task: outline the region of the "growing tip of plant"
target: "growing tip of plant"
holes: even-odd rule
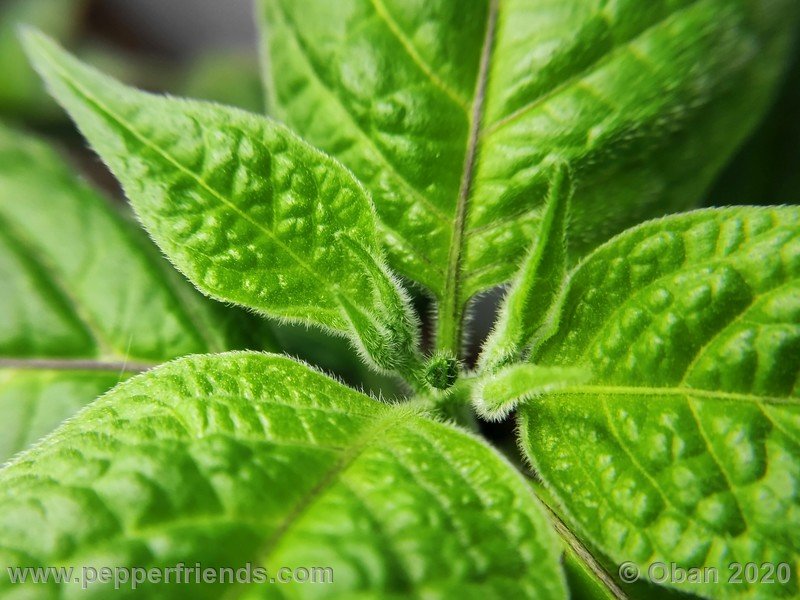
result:
[[[424,377],[426,383],[430,386],[438,390],[449,390],[457,381],[461,366],[457,358],[447,351],[441,350],[435,353],[426,363]]]

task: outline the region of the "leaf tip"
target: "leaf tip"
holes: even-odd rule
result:
[[[59,102],[58,86],[63,76],[56,67],[58,63],[63,63],[65,59],[72,58],[64,48],[54,39],[37,28],[26,25],[18,25],[18,37],[30,64],[43,80],[50,94]]]
[[[556,188],[560,190],[570,190],[573,185],[574,175],[568,161],[559,158],[553,162],[550,183],[551,188]]]
[[[17,27],[17,35],[24,50],[31,64],[38,69],[42,65],[49,60],[48,52],[54,49],[58,49],[58,44],[49,36],[37,28],[26,24],[19,24]]]

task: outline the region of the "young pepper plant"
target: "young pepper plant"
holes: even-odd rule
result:
[[[413,394],[407,403],[381,403],[287,357],[253,351],[186,356],[122,383],[0,470],[0,554],[8,565],[214,566],[333,567],[332,586],[283,588],[300,596],[566,597],[562,546],[536,494],[549,504],[572,549],[565,565],[599,594],[625,594],[610,574],[618,564],[666,564],[728,572],[730,563],[788,564],[795,574],[800,553],[797,375],[800,370],[800,210],[791,207],[709,209],[649,221],[601,243],[631,224],[692,204],[753,124],[784,64],[799,9],[793,2],[719,1],[603,5],[512,1],[399,3],[386,1],[296,2],[263,1],[270,109],[302,134],[304,140],[277,121],[218,105],[156,96],[129,88],[87,67],[36,31],[24,34],[28,54],[50,90],[120,181],[141,223],[173,264],[204,294],[275,318],[312,325],[348,338],[368,365],[404,379]],[[502,419],[516,408],[521,448],[546,487],[534,486],[484,441],[441,418],[470,403],[486,419]],[[511,286],[474,372],[462,368],[464,305],[476,293],[511,279]],[[681,591],[717,598],[797,595],[795,578],[773,585],[658,581]],[[438,302],[436,352],[426,353],[420,344],[419,322],[393,269],[426,287]],[[211,585],[148,589],[168,597],[281,596],[280,588],[254,585],[223,590]],[[0,591],[11,593],[15,584],[0,572]]]

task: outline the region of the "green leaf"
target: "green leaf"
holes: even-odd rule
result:
[[[458,597],[565,598],[565,588],[558,559],[559,544],[526,481],[498,454],[478,440],[450,426],[434,422],[408,408],[382,404],[285,357],[253,353],[183,358],[124,383],[0,472],[0,555],[5,565],[48,565],[173,566],[181,561],[188,566],[265,566],[273,576],[280,567],[331,567],[332,586],[281,586],[283,593],[343,598]],[[169,588],[181,597],[220,598],[225,590],[210,585]],[[0,591],[11,590],[5,567],[0,572]],[[92,588],[98,598],[110,593],[109,585]],[[259,597],[271,593],[269,587],[247,590]],[[139,590],[150,598],[154,589],[143,587]]]
[[[495,328],[484,346],[479,364],[482,371],[491,371],[515,360],[545,324],[547,314],[565,279],[567,268],[567,226],[572,188],[568,170],[565,165],[557,165],[551,182],[549,195],[538,234],[531,250],[526,257],[502,304]]]
[[[209,304],[173,271],[134,223],[106,203],[103,198],[71,174],[58,156],[43,144],[13,130],[0,126],[0,417],[5,425],[0,440],[0,461],[5,459],[131,373],[181,355],[225,350],[245,343],[236,332],[243,322],[237,313]]]
[[[353,337],[356,345],[377,367],[409,374],[417,367],[417,323],[407,298],[383,264],[370,197],[356,179],[340,164],[302,141],[284,127],[268,119],[231,108],[152,95],[128,88],[81,63],[41,34],[29,32],[24,36],[27,50],[50,89],[121,182],[140,219],[167,256],[199,288],[212,297],[253,308],[271,316],[314,324]]]
[[[89,403],[135,372],[136,365],[98,363],[94,361],[59,360],[33,361],[29,359],[16,361],[0,358],[0,416],[4,428],[0,436],[0,461],[4,462],[20,451],[30,446]]]
[[[571,598],[583,600],[639,600],[685,600],[688,596],[672,588],[660,587],[640,577],[635,583],[624,583],[619,576],[619,567],[602,554],[585,539],[579,539],[565,522],[562,507],[558,505],[551,492],[538,479],[529,479],[529,483],[551,519],[554,528],[561,538],[564,551],[562,562]]]
[[[443,332],[441,347],[454,350],[459,340],[462,305],[476,292],[509,280],[539,229],[552,161],[565,161],[573,167],[577,181],[570,240],[573,255],[580,255],[611,235],[646,218],[691,206],[699,200],[717,171],[758,120],[783,69],[800,8],[796,0],[630,0],[621,2],[520,0],[340,0],[261,0],[266,86],[271,112],[314,144],[340,158],[372,191],[393,268],[428,287],[439,299]]]
[[[473,389],[473,403],[479,414],[487,420],[496,421],[502,420],[522,402],[546,395],[555,391],[582,383],[590,379],[591,374],[588,369],[577,367],[553,367],[525,364],[517,364],[505,367],[498,372],[480,379]]]
[[[535,468],[562,505],[578,532],[618,563],[633,560],[645,575],[649,564],[660,561],[685,567],[717,567],[721,582],[728,580],[730,562],[789,563],[794,574],[800,555],[800,387],[800,208],[744,208],[699,211],[646,223],[619,236],[594,252],[574,271],[563,301],[558,332],[539,346],[533,360],[544,367],[588,367],[593,379],[530,401],[519,409],[522,443]],[[683,590],[709,597],[730,598],[799,594],[795,575],[787,585],[675,584]]]
[[[532,479],[529,483],[542,504],[562,542],[563,552],[562,562],[571,598],[583,600],[625,600],[627,597],[613,577],[584,544],[567,526],[551,505],[552,499],[548,490],[539,482]],[[649,596],[647,600],[657,600]]]

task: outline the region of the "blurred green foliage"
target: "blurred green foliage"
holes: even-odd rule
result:
[[[20,24],[32,25],[65,42],[74,40],[85,4],[84,0],[3,0],[0,4],[0,116],[9,120],[41,123],[64,118],[62,112],[45,92],[40,80],[28,63],[17,37],[17,31]]]
[[[705,203],[709,206],[718,206],[734,204],[758,204],[763,205],[786,204],[800,204],[800,45],[797,46],[793,66],[788,73],[781,91],[767,117],[722,173],[708,195]]]
[[[183,96],[208,100],[258,113],[264,113],[263,89],[258,62],[255,56],[239,52],[219,52],[202,55],[189,67],[182,88],[175,92]]]

